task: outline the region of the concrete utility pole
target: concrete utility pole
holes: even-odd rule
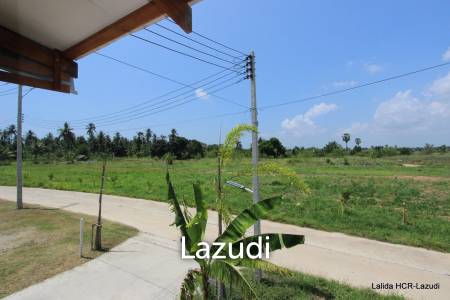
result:
[[[253,179],[252,177],[253,202],[254,204],[259,202],[259,193],[260,191],[259,186],[258,163],[259,157],[258,136],[258,132],[253,130],[252,135],[252,153]],[[251,115],[252,125],[258,130],[257,108],[256,93],[256,81],[255,56],[254,51],[251,51],[249,57],[250,73],[248,74],[250,79],[251,91]],[[254,225],[254,235],[257,235],[261,234],[261,221],[258,219]],[[256,270],[255,276],[258,281],[262,278],[262,270]]]
[[[252,181],[253,199],[253,203],[259,203],[259,187],[258,164],[259,155],[258,138],[258,132],[254,131],[252,134],[252,156],[253,176]],[[250,70],[250,74],[249,74],[251,86],[251,115],[252,125],[258,130],[257,110],[256,93],[255,56],[252,50],[249,56]],[[261,223],[259,219],[254,225],[254,234],[256,235],[261,233]]]
[[[23,209],[22,192],[23,181],[22,166],[22,101],[23,97],[22,92],[22,85],[18,85],[18,106],[17,121],[16,144],[16,170],[17,172],[16,177],[17,199],[16,201],[17,209]]]

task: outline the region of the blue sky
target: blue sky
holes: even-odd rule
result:
[[[395,75],[450,60],[450,1],[308,1],[204,0],[193,7],[194,30],[245,52],[255,50],[256,56],[258,105],[263,106],[298,99]],[[339,140],[342,132],[351,132],[352,138],[361,137],[364,145],[397,145],[450,144],[450,65],[438,69],[378,85],[341,94],[260,112],[260,132],[263,137],[277,136],[288,146],[321,146],[329,140]],[[122,110],[181,86],[127,67],[93,54],[79,61],[79,78],[76,82],[78,96],[34,90],[24,99],[25,129],[31,129],[40,135],[60,127],[56,121],[85,119]],[[135,120],[125,119],[121,123],[97,128],[110,133],[118,131],[129,137],[141,128],[150,128],[160,134],[167,134],[173,126],[183,135],[210,143],[217,143],[221,131],[225,132],[238,123],[249,122],[249,113],[192,122],[184,121],[213,115],[243,111],[241,107],[220,100],[208,95],[178,108]],[[221,69],[164,50],[131,37],[126,37],[99,51],[185,83],[191,83]],[[249,82],[245,81],[217,94],[245,105],[250,103]],[[0,126],[14,122],[16,112],[16,96],[1,96]],[[85,124],[71,122],[77,133],[83,133]],[[146,32],[140,32],[140,36],[159,41]],[[176,29],[173,24],[162,20],[163,25]],[[151,27],[155,31],[170,35],[159,28]],[[5,90],[12,86],[0,86],[0,91]]]

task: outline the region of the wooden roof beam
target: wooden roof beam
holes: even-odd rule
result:
[[[11,83],[20,84],[67,93],[71,92],[71,85],[72,79],[78,77],[78,64],[64,56],[58,49],[50,49],[23,36],[4,27],[0,26],[0,81],[10,82]]]
[[[196,0],[152,0],[152,1],[127,15],[73,46],[63,51],[63,56],[75,60],[80,58],[96,50],[129,33],[139,29],[145,26],[151,22],[162,18],[167,15],[171,17],[185,32],[192,32],[192,13],[189,3]]]

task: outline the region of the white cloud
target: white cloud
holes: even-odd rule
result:
[[[313,135],[323,131],[324,130],[316,125],[315,120],[318,116],[326,114],[337,109],[337,105],[333,104],[320,103],[320,104],[315,105],[306,112],[307,113],[297,115],[291,119],[287,118],[282,121],[281,126],[285,133],[291,134],[296,136],[300,136]]]
[[[374,116],[374,121],[376,125],[386,129],[410,129],[413,127],[422,126],[427,119],[427,114],[425,113],[427,109],[426,104],[411,95],[411,90],[398,92],[394,97],[380,104],[376,110]]]
[[[450,72],[445,76],[437,79],[428,87],[427,99],[420,99],[414,96],[410,90],[398,92],[394,97],[380,104],[376,110],[374,116],[374,129],[389,129],[394,135],[396,130],[413,132],[415,130],[441,130],[449,127],[450,109]]]
[[[201,98],[199,99],[207,100],[209,98],[209,94],[204,89],[200,88],[199,88],[195,90],[196,97]]]
[[[449,47],[446,52],[442,55],[442,59],[445,61],[450,61],[450,47]]]
[[[447,75],[434,81],[431,85],[429,89],[429,93],[430,92],[432,96],[441,97],[445,97],[446,95],[449,99],[447,100],[450,100],[450,71]]]
[[[367,72],[371,74],[375,74],[381,72],[383,69],[384,68],[380,65],[372,63],[366,63],[365,65],[364,63],[364,68]]]
[[[358,84],[358,82],[354,80],[351,80],[347,81],[337,81],[332,83],[333,87],[338,88],[347,88],[352,87]]]
[[[343,133],[349,133],[352,135],[359,134],[365,132],[366,132],[369,127],[369,124],[367,123],[355,122],[356,123],[352,123],[351,127],[342,130],[338,133],[340,137]]]

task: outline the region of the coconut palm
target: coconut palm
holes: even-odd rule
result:
[[[255,268],[270,271],[282,271],[279,267],[261,259],[252,259],[248,256],[247,251],[241,251],[243,257],[231,259],[229,253],[230,247],[225,247],[219,254],[227,257],[223,259],[201,258],[195,257],[199,267],[188,272],[182,284],[180,292],[180,299],[186,300],[201,298],[205,300],[210,299],[210,280],[214,279],[232,285],[240,290],[244,299],[256,299],[257,295],[241,272],[241,268]],[[273,233],[249,236],[245,236],[246,231],[259,219],[267,215],[276,203],[280,201],[282,197],[273,197],[261,201],[246,209],[230,222],[222,234],[217,237],[214,242],[231,243],[231,251],[235,254],[252,242],[256,242],[260,236],[264,241],[269,236],[269,248],[263,250],[272,252],[284,248],[289,248],[304,243],[304,235],[283,234]],[[168,188],[168,195],[175,217],[174,225],[178,227],[185,240],[186,250],[189,255],[194,255],[199,248],[199,243],[203,241],[208,217],[206,205],[203,200],[199,183],[193,184],[196,214],[192,217],[186,208],[181,205],[177,199],[168,171],[166,177]],[[218,249],[212,246],[211,254]]]
[[[16,129],[15,125],[10,125],[6,130],[5,128],[4,134],[6,138],[7,143],[11,143],[10,144],[14,141],[15,141],[16,137]]]
[[[62,140],[66,148],[67,149],[71,149],[74,147],[75,143],[75,135],[73,131],[73,127],[72,129],[67,122],[65,122],[62,129],[61,127],[59,130],[59,139]]]
[[[86,127],[86,132],[89,138],[93,138],[95,137],[96,127],[94,123],[89,123]]]

